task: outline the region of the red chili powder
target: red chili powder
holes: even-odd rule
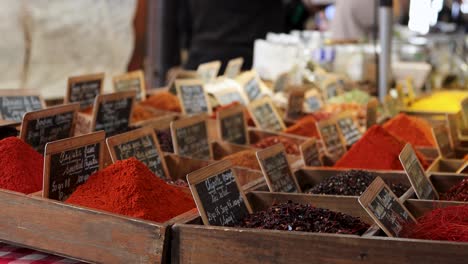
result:
[[[271,136],[261,140],[254,144],[252,144],[253,147],[262,149],[281,143],[284,145],[286,153],[288,154],[295,155],[300,155],[300,152],[298,144],[293,140],[289,138],[281,136]]]
[[[455,185],[450,188],[446,193],[441,195],[442,199],[446,200],[457,201],[468,202],[468,179],[463,179],[462,181]]]
[[[435,146],[435,142],[432,133],[432,128],[430,124],[425,120],[417,117],[409,116],[403,113],[401,113],[396,116],[384,124],[383,126],[388,132],[401,139],[415,146]]]
[[[42,190],[43,180],[43,168],[44,160],[42,155],[37,152],[29,145],[18,138],[14,137],[9,137],[0,141],[0,188],[27,194]]]
[[[66,200],[66,203],[74,204],[138,218],[159,222],[164,222],[176,216],[195,208],[194,201],[190,195],[182,191],[177,187],[169,185],[150,171],[145,165],[134,158],[118,161],[114,164],[90,176],[87,182],[77,188],[75,192]]]
[[[157,109],[170,111],[175,112],[182,112],[180,103],[179,98],[171,93],[166,91],[162,91],[150,96],[147,100],[141,102],[142,105],[146,105]]]
[[[369,129],[358,142],[354,144],[350,150],[339,160],[335,163],[334,167],[346,168],[365,169],[390,170],[403,170],[399,159],[399,155],[406,143],[393,136],[380,126],[375,125]],[[428,166],[427,162],[421,157],[423,157],[417,150],[416,153],[424,168]]]
[[[139,104],[136,104],[133,109],[132,117],[132,121],[135,122],[146,120],[157,117],[157,115],[150,110]]]
[[[308,115],[300,119],[293,125],[287,128],[284,132],[287,133],[303,136],[308,137],[312,137],[319,138],[319,134],[316,125],[317,120],[311,115]]]

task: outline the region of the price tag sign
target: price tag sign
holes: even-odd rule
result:
[[[325,121],[318,122],[317,125],[319,132],[320,136],[323,141],[328,153],[329,153],[337,159],[344,155],[346,151],[344,141],[340,133],[339,134],[338,126],[335,121],[331,120],[323,120]]]
[[[261,97],[262,92],[261,89],[260,85],[260,81],[255,71],[251,71],[243,73],[237,77],[238,82],[240,83],[243,88],[244,93],[246,94],[246,98],[251,102]]]
[[[68,80],[68,84],[67,93],[65,99],[65,103],[80,103],[80,108],[82,109],[93,106],[96,97],[102,94],[104,78],[104,73],[94,74],[86,75],[71,77]]]
[[[146,98],[146,88],[144,74],[142,70],[137,70],[113,77],[114,92],[132,91],[136,91],[136,100],[140,101]]]
[[[178,96],[181,103],[183,113],[188,115],[192,115],[196,114],[205,113],[211,114],[211,108],[209,105],[207,96],[205,92],[203,83],[199,80],[195,79],[189,79],[185,80],[176,80],[176,87]]]
[[[172,136],[170,127],[170,123],[178,118],[177,115],[170,115],[152,120],[151,121],[144,124],[145,127],[149,127],[153,129],[157,137],[158,142],[160,146],[161,151],[164,152],[170,153],[174,153],[174,150]]]
[[[215,98],[217,99],[220,105],[227,105],[232,103],[237,102],[241,103],[242,105],[246,105],[247,99],[235,88],[228,88],[221,90],[214,93]]]
[[[187,179],[193,196],[202,219],[205,225],[226,226],[232,226],[239,222],[251,213],[252,209],[241,188],[236,178],[236,174],[232,169],[232,165],[230,161],[220,161],[198,170],[187,175]]]
[[[416,194],[419,199],[438,200],[439,196],[436,190],[426,175],[424,170],[415,153],[413,149],[410,144],[406,144],[399,156],[400,161]]]
[[[108,138],[106,141],[112,160],[114,163],[118,160],[124,160],[133,157],[145,164],[155,175],[163,179],[168,179],[169,176],[166,164],[163,156],[154,130],[149,127],[145,127]]]
[[[399,200],[396,196],[379,176],[373,182],[359,198],[359,202],[369,215],[389,237],[399,237],[404,226],[408,224],[416,223],[416,220],[408,210]]]
[[[18,122],[21,122],[23,115],[27,112],[39,110],[45,108],[45,104],[43,100],[37,91],[31,90],[0,90],[0,120],[6,120]]]
[[[104,140],[106,134],[102,131],[97,132],[77,137],[59,140],[54,142],[47,143],[45,149],[45,157],[43,193],[43,197],[61,201],[66,200],[78,186],[86,182],[90,175],[103,168],[104,150],[106,152]]]
[[[338,116],[337,121],[338,127],[340,132],[343,137],[346,144],[346,145],[350,146],[357,142],[361,137],[362,136],[361,131],[360,131],[358,126],[358,122],[354,116],[350,113],[345,113]]]
[[[217,123],[219,134],[222,140],[232,143],[236,144],[245,145],[249,145],[249,140],[247,128],[247,123],[244,111],[244,107],[240,105],[222,110],[217,113]]]
[[[97,96],[93,110],[93,120],[92,127],[94,127],[93,131],[105,130],[107,138],[108,137],[128,131],[135,101],[136,91],[130,91],[126,92],[121,92]]]
[[[366,112],[366,128],[368,129],[374,125],[377,124],[377,113],[378,101],[375,97],[368,102]]]
[[[303,143],[299,146],[300,150],[301,156],[305,165],[306,166],[319,167],[323,166],[323,161],[320,155],[315,137]]]
[[[288,100],[287,108],[286,109],[286,117],[290,119],[296,119],[300,118],[303,114],[303,105],[305,100],[304,95],[305,97],[305,92],[302,90],[292,90],[289,95]]]
[[[208,128],[205,114],[191,117],[171,122],[171,129],[172,137],[175,153],[182,156],[190,157],[195,159],[208,160],[212,159],[213,156],[208,137]]]
[[[439,155],[443,158],[451,158],[454,156],[454,152],[450,142],[449,133],[450,133],[446,126],[444,125],[440,125],[432,128],[432,133],[437,145]]]
[[[276,109],[269,98],[263,98],[251,103],[248,108],[249,112],[257,127],[266,130],[275,131],[277,132],[282,131],[286,128],[284,122],[280,117]]]
[[[244,61],[242,57],[240,57],[233,59],[229,60],[226,68],[224,74],[225,77],[233,79],[237,77],[240,74],[243,64]]]
[[[290,81],[290,78],[289,73],[285,72],[287,73],[283,73],[278,76],[273,85],[273,90],[275,93],[285,91]]]
[[[325,79],[322,84],[323,90],[323,91],[326,97],[326,99],[331,99],[329,98],[335,97],[339,95],[343,92],[340,86],[337,82],[337,77],[332,75]]]
[[[307,112],[313,112],[317,111],[323,106],[323,102],[321,98],[321,95],[315,90],[309,90],[305,95],[305,104]]]
[[[76,113],[79,109],[79,104],[68,104],[26,113],[23,118],[21,129],[20,138],[25,142],[32,146],[39,153],[43,154],[46,143],[66,138],[73,136],[75,122],[76,120]]]
[[[256,154],[262,171],[270,191],[271,192],[301,192],[300,188],[291,170],[284,147],[281,143],[257,152]]]
[[[221,66],[221,62],[219,61],[211,61],[213,62],[204,63],[199,65],[197,69],[197,74],[200,79],[205,83],[209,83],[213,82],[216,78],[219,72]]]

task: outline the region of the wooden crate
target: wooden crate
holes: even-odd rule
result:
[[[427,169],[426,172],[430,173],[434,172],[435,173],[456,173],[465,165],[466,161],[459,159],[447,159],[438,157]]]
[[[440,156],[439,155],[437,148],[431,147],[415,147],[415,149],[421,153],[424,157],[427,162],[431,163]]]
[[[58,255],[89,262],[108,263],[165,263],[169,256],[169,239],[170,225],[176,223],[187,223],[193,221],[198,215],[196,209],[192,210],[163,223],[158,223],[124,216],[93,209],[67,204],[57,201],[25,195],[0,189],[0,203],[2,215],[0,222],[0,240],[9,243],[16,244]]]
[[[465,263],[468,256],[468,243],[459,243],[373,236],[360,236],[298,232],[207,226],[199,225],[176,224],[172,228],[172,249],[171,263],[340,263]],[[248,193],[247,197],[255,210],[261,210],[276,202],[291,200],[295,202],[307,203],[360,217],[365,221],[372,223],[367,214],[358,202],[357,197],[326,197],[297,194],[284,194],[260,192]],[[433,201],[411,201],[405,202],[408,209],[417,217],[433,208]],[[445,207],[455,203],[444,202],[439,205]]]

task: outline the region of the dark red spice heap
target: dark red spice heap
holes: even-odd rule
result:
[[[449,189],[446,193],[441,195],[442,199],[446,200],[467,202],[468,200],[468,179],[465,179],[460,182]]]
[[[165,129],[167,130],[163,130],[157,131],[157,135],[158,141],[163,152],[174,153],[173,143],[172,141],[172,137],[170,129]]]
[[[176,216],[193,209],[195,205],[190,194],[185,193],[178,187],[167,184],[161,179],[152,173],[145,165],[134,158],[118,161],[114,164],[90,176],[88,180],[84,184],[79,186],[76,190],[65,202],[133,217],[159,222],[164,222]]]
[[[0,141],[0,188],[27,194],[42,190],[43,180],[43,165],[44,161],[43,157],[30,146],[18,138],[14,137],[9,137]]]
[[[363,170],[351,170],[349,171],[343,171],[336,175],[329,177],[323,181],[316,185],[306,192],[313,194],[342,195],[360,196],[373,181],[377,177],[370,172]],[[391,186],[392,190],[398,197],[404,194],[408,187],[402,184],[392,184]]]
[[[419,239],[438,240],[442,240],[458,242],[468,242],[468,205],[462,205],[460,206],[452,206],[444,208],[439,208],[429,212],[417,219],[417,223],[408,225],[403,227],[402,236],[405,237]]]
[[[254,144],[252,146],[256,148],[260,148],[262,149],[281,143],[284,145],[286,153],[288,154],[295,155],[300,155],[299,147],[294,140],[291,139],[286,137],[278,136],[272,136],[265,138]]]
[[[293,231],[314,232],[325,233],[348,234],[362,235],[370,226],[366,223],[362,222],[359,218],[321,208],[317,208],[308,204],[299,204],[289,201],[286,203],[275,204],[265,211],[259,211],[248,216],[239,223],[237,227]]]

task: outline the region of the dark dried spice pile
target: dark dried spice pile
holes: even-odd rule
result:
[[[446,200],[467,202],[468,200],[468,179],[465,179],[460,182],[449,189],[445,194],[441,194],[442,199]]]
[[[275,204],[265,211],[261,211],[251,214],[241,221],[237,226],[238,227],[292,231],[314,232],[323,233],[350,234],[361,235],[370,227],[359,219],[359,218],[321,208],[317,208],[308,204],[304,205],[295,203],[289,201],[286,203]]]
[[[345,171],[333,176],[329,177],[317,185],[306,191],[306,193],[317,194],[342,195],[356,196],[360,196],[373,181],[377,177],[370,172],[363,170],[348,170],[350,171]],[[398,197],[404,194],[409,187],[399,183],[400,184],[391,184],[391,189]]]
[[[161,149],[163,152],[174,153],[172,138],[171,132],[170,129],[166,129],[168,130],[163,130],[157,131],[157,136]]]

